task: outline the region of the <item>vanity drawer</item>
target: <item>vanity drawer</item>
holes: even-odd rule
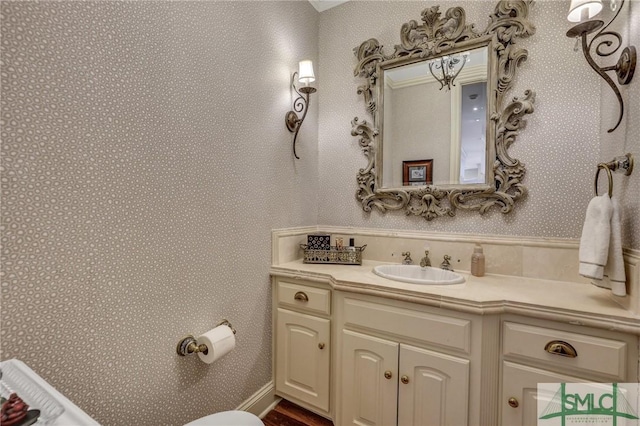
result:
[[[330,313],[331,297],[330,290],[297,284],[292,283],[285,281],[279,281],[277,286],[278,290],[278,301],[279,305],[284,306],[291,307],[310,312],[329,315]]]
[[[606,376],[619,381],[627,381],[627,357],[628,347],[627,342],[565,331],[510,322],[504,322],[503,327],[503,356],[540,362],[552,367],[564,370],[569,369],[589,375],[597,374]],[[575,354],[571,353],[571,348],[575,349]]]
[[[375,332],[383,332],[405,337],[463,352],[467,354],[471,353],[471,320],[451,317],[445,315],[369,302],[361,300],[346,298],[344,302],[344,314],[345,326],[369,330]]]

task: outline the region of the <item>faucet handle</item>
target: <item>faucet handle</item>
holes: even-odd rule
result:
[[[411,259],[411,255],[409,251],[404,252],[400,253],[405,257],[403,261],[403,264],[409,265],[413,263],[413,260]]]
[[[445,253],[444,258],[444,259],[440,266],[442,270],[443,269],[446,270],[453,271],[453,270],[450,263],[451,257],[450,255],[446,255]]]

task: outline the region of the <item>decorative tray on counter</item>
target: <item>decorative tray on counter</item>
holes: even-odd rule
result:
[[[362,253],[365,249],[367,245],[350,247],[338,248],[332,245],[329,250],[317,249],[311,249],[305,244],[300,244],[300,248],[304,251],[303,263],[330,264],[361,265],[362,263]]]

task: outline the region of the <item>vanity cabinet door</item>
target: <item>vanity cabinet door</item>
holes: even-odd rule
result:
[[[398,366],[398,343],[346,330],[342,332],[342,376],[340,380],[342,391],[341,411],[338,424],[343,426],[348,425],[387,426],[396,424],[397,416]]]
[[[422,426],[426,425],[441,426],[447,425],[456,426],[464,426],[468,424],[469,367],[471,361],[407,345],[401,344],[400,349],[398,413],[398,426]]]
[[[276,380],[276,388],[278,392],[294,397],[327,412],[329,411],[330,352],[330,320],[312,316],[279,308],[277,312]]]
[[[537,426],[538,422],[537,415],[537,407],[538,399],[542,400],[545,404],[551,401],[554,395],[538,395],[537,390],[538,383],[575,383],[584,382],[584,379],[564,375],[528,366],[505,361],[503,365],[502,392],[500,403],[501,421],[502,426]]]

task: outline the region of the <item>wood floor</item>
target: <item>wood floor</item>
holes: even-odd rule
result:
[[[288,401],[282,400],[278,405],[265,416],[262,420],[265,426],[333,426],[333,423],[327,419],[300,407]]]

